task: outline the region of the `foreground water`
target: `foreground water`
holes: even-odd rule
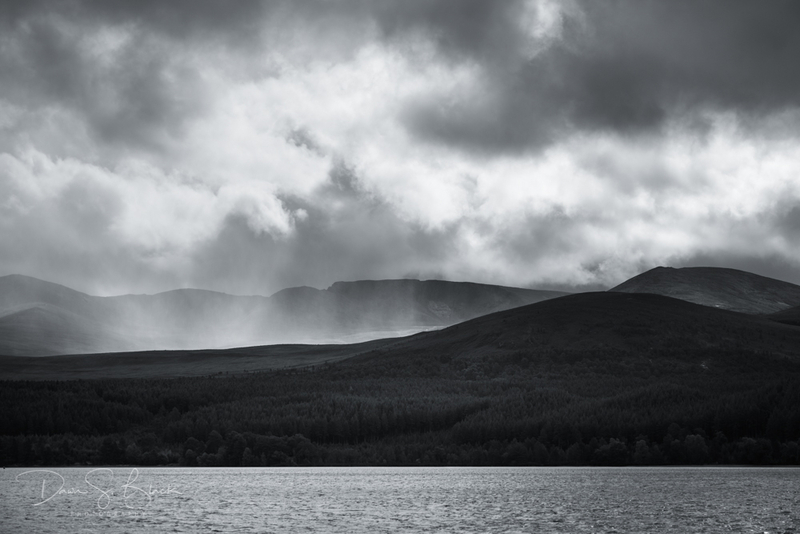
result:
[[[46,470],[3,469],[0,478],[0,532],[220,532],[331,533],[424,532],[581,533],[600,532],[639,533],[763,532],[800,534],[800,469],[782,468],[115,468],[57,468]]]

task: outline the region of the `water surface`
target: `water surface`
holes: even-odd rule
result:
[[[784,468],[266,468],[114,468],[56,468],[44,471],[18,468],[3,469],[0,479],[0,531],[5,532],[242,532],[282,532],[369,533],[383,532],[500,533],[721,533],[800,533],[800,469]]]

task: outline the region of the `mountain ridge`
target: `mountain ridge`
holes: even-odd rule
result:
[[[657,267],[631,278],[609,290],[611,292],[642,293],[650,293],[668,296],[707,306],[753,314],[771,314],[800,304],[800,286],[787,282],[735,269],[716,267],[687,267],[681,268]]]
[[[689,373],[715,372],[719,369],[746,368],[758,369],[761,364],[778,365],[782,362],[800,362],[800,328],[759,316],[704,306],[662,295],[613,292],[593,292],[569,295],[481,316],[437,331],[421,332],[404,338],[382,339],[346,345],[274,345],[215,350],[150,351],[113,354],[64,355],[39,358],[0,356],[0,367],[6,375],[21,379],[63,379],[87,377],[151,377],[188,376],[265,371],[289,367],[304,367],[334,362],[345,368],[357,368],[368,374],[380,374],[382,369],[400,373],[440,372],[444,369],[462,379],[486,375],[508,366],[546,365],[551,366],[584,361],[593,366],[620,366],[620,373],[629,367],[638,373],[665,372],[677,364]]]
[[[675,351],[761,351],[800,360],[800,329],[773,321],[768,318],[705,306],[663,295],[613,292],[589,292],[570,295],[491,314],[460,323],[439,331],[419,334],[399,341],[393,347],[453,355],[489,351],[500,353],[524,351],[531,352],[565,351],[570,352],[613,351],[620,353],[634,353],[643,356],[652,353]]]
[[[0,278],[0,330],[6,334],[0,341],[0,354],[36,356],[120,350],[200,349],[284,343],[367,340],[446,326],[487,313],[559,296],[565,293],[459,282],[438,281],[392,280],[339,282],[324,290],[307,287],[287,288],[269,296],[241,296],[206,290],[185,288],[148,295],[93,296],[56,284],[21,275],[10,275]],[[47,312],[31,312],[22,321],[9,315],[41,304],[55,307]],[[83,332],[79,351],[71,340],[75,332]],[[37,331],[48,337],[47,343],[33,342]]]
[[[563,322],[575,323],[574,317],[559,315],[566,302],[573,302],[571,313],[583,321],[583,327],[593,331],[594,338],[584,343],[600,346],[608,340],[609,330],[597,329],[580,306],[593,310],[597,317],[613,317],[627,301],[612,295],[659,295],[713,309],[757,315],[788,326],[797,325],[799,312],[790,306],[800,302],[800,286],[738,270],[714,267],[674,268],[659,267],[636,276],[606,292],[611,298],[571,295],[560,292],[440,280],[389,279],[334,282],[326,290],[303,286],[283,289],[269,296],[238,296],[215,291],[187,288],[146,295],[93,296],[56,284],[21,275],[0,276],[0,354],[27,356],[128,351],[219,349],[258,345],[312,343],[349,343],[436,330],[484,316],[545,301],[549,310]],[[643,332],[634,320],[622,328],[632,339]],[[512,345],[522,343],[501,332],[496,335]],[[661,329],[662,337],[669,337],[670,327],[666,325],[645,327]],[[685,313],[705,321],[695,309]],[[636,313],[647,316],[648,310],[643,308]],[[608,309],[594,306],[600,300]]]

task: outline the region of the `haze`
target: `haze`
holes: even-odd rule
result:
[[[0,275],[20,273],[96,295],[147,293],[190,287],[247,295],[267,295],[294,285],[324,288],[339,280],[434,278],[566,290],[608,288],[656,265],[732,267],[800,283],[800,3],[736,1],[406,1],[90,1],[50,2],[5,0],[0,11]]]

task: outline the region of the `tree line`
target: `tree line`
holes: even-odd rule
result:
[[[752,352],[651,355],[596,350],[586,353],[512,351],[502,355],[470,356],[412,353],[383,357],[379,354],[353,361],[302,369],[227,376],[162,379],[114,379],[38,382],[3,382],[0,386],[0,463],[4,465],[99,465],[273,466],[288,465],[571,465],[800,464],[800,366],[790,360]]]

